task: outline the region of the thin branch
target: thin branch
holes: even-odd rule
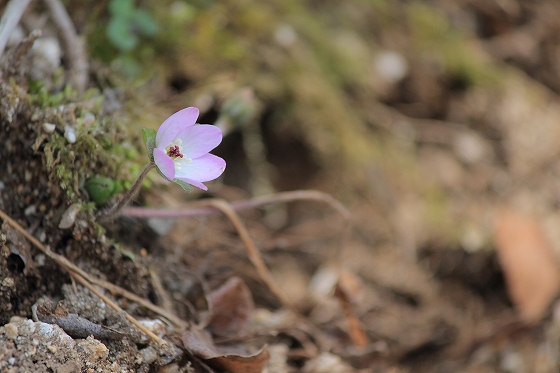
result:
[[[253,241],[247,229],[235,211],[226,200],[212,199],[198,201],[198,204],[202,206],[206,205],[217,209],[227,216],[236,229],[247,250],[248,256],[250,260],[256,269],[258,274],[274,295],[278,298],[285,308],[293,310],[295,309],[292,302],[286,296],[276,283],[272,275],[266,266],[260,252]]]
[[[49,10],[52,19],[59,31],[68,62],[69,74],[69,84],[80,93],[83,93],[87,85],[88,79],[88,64],[83,41],[77,35],[75,27],[64,6],[59,0],[43,0]]]
[[[2,55],[10,37],[13,31],[19,22],[25,10],[29,4],[31,0],[11,0],[6,7],[4,11],[0,20],[0,56]]]

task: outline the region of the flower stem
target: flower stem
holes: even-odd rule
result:
[[[120,210],[124,207],[135,197],[139,190],[141,185],[144,178],[151,169],[155,167],[155,162],[150,162],[145,165],[140,174],[134,183],[119,201],[106,211],[101,212],[97,219],[100,222],[107,222],[112,220],[119,214]]]

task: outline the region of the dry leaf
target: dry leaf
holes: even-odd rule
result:
[[[211,292],[208,296],[208,300],[211,305],[211,314],[208,325],[208,329],[216,336],[225,337],[239,337],[245,335],[251,319],[252,313],[254,309],[254,304],[251,293],[249,289],[241,278],[237,277],[232,277],[217,289]]]
[[[538,221],[535,217],[522,214],[516,211],[506,208],[497,213],[494,230],[494,240],[497,247],[500,261],[505,275],[508,291],[513,302],[519,310],[523,319],[529,322],[537,322],[542,318],[548,306],[560,289],[560,270],[552,254],[551,247]]]
[[[260,373],[263,369],[270,357],[268,350],[264,347],[254,353],[246,352],[236,352],[245,348],[241,345],[220,346],[220,347],[215,346],[209,333],[203,330],[189,330],[184,333],[182,337],[184,345],[191,353],[207,360],[210,365],[216,364],[232,373]],[[235,353],[229,352],[235,350]]]

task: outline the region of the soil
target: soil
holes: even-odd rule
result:
[[[157,65],[169,79],[149,81],[138,89],[104,87],[103,78],[115,85],[102,62],[91,59],[91,92],[72,92],[58,83],[57,73],[69,81],[69,61],[43,75],[43,90],[36,88],[38,56],[11,45],[3,56],[0,83],[0,209],[41,243],[41,250],[5,218],[0,229],[0,368],[4,372],[476,372],[556,372],[560,366],[560,304],[555,300],[560,290],[560,208],[558,148],[560,137],[560,71],[554,58],[559,50],[560,7],[549,1],[457,1],[448,3],[391,5],[391,15],[405,13],[410,26],[401,28],[384,18],[359,2],[323,4],[307,2],[302,14],[320,17],[337,52],[322,60],[330,51],[311,28],[299,27],[300,39],[292,40],[285,28],[275,36],[275,47],[254,39],[255,66],[240,89],[220,80],[233,61],[216,48],[225,65],[176,64],[162,41],[167,60]],[[192,200],[252,200],[257,195],[302,189],[320,190],[342,201],[350,213],[350,231],[345,237],[345,221],[326,199],[283,202],[238,211],[275,281],[293,307],[281,301],[254,266],[238,230],[224,214],[201,212],[185,218],[137,217],[125,213],[109,223],[98,223],[97,215],[124,194],[118,191],[97,205],[83,185],[97,174],[130,186],[143,161],[138,125],[184,106],[187,99],[201,107],[202,123],[230,123],[215,153],[228,161],[227,173],[204,194],[188,193],[152,173],[132,205],[139,207],[187,208]],[[379,44],[375,55],[406,63],[404,75],[382,70],[380,60],[369,61],[370,79],[355,79],[349,71],[359,68],[367,36]],[[99,281],[91,286],[121,308],[116,311],[44,250],[60,255]],[[243,27],[270,27],[241,17],[219,29],[253,38]],[[224,112],[229,99],[241,103],[251,121]],[[66,6],[76,23],[88,17],[72,0]],[[109,283],[159,307],[154,310],[110,287]],[[224,10],[198,4],[197,13],[212,17]],[[47,10],[37,7],[23,18],[28,23]],[[130,321],[131,315],[154,334],[149,337]],[[444,23],[448,38],[438,36],[440,21]],[[187,50],[205,56],[195,45],[180,46]],[[430,44],[439,58],[421,49]],[[264,18],[271,10],[254,7]],[[158,310],[164,310],[182,322],[175,322]],[[472,55],[460,48],[474,45]],[[243,12],[226,1],[232,12]],[[74,139],[67,133],[69,125],[76,135]]]

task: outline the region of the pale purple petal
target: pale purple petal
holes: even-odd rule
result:
[[[182,153],[185,157],[194,159],[206,154],[220,144],[222,140],[222,132],[218,127],[211,125],[194,125],[196,126],[189,127],[179,132],[176,138],[182,139]]]
[[[172,180],[175,178],[175,165],[173,159],[167,155],[164,151],[158,148],[155,148],[153,153],[154,157],[154,161],[156,165],[160,171],[167,179]]]
[[[177,179],[185,182],[191,185],[201,189],[205,191],[209,190],[208,189],[203,183],[187,178],[175,178]]]
[[[190,163],[185,162],[181,162],[181,168],[176,170],[175,177],[180,179],[182,178],[186,178],[202,182],[209,181],[215,179],[221,175],[225,169],[227,163],[221,158],[211,154],[206,154],[198,158],[192,159]]]
[[[176,138],[177,134],[184,129],[192,126],[195,124],[199,114],[199,110],[195,107],[189,107],[179,111],[172,115],[164,121],[158,130],[156,136],[156,147],[162,149],[168,146],[171,141]]]

